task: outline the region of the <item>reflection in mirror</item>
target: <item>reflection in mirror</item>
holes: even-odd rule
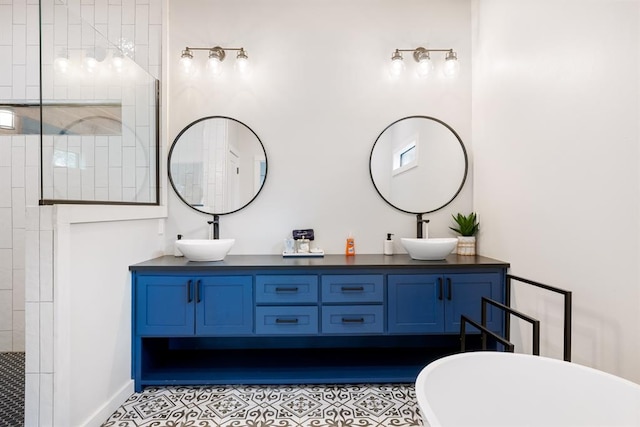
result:
[[[228,214],[241,209],[253,201],[264,185],[267,171],[267,159],[263,144],[255,133],[246,125],[235,119],[219,116],[201,118],[188,125],[176,138],[170,150],[168,162],[169,178],[172,186],[182,201],[194,209],[207,214]]]
[[[52,40],[43,38],[41,45],[41,97],[36,108],[25,103],[12,109],[15,119],[14,133],[41,135],[41,204],[122,204],[159,205],[159,82],[132,59],[133,51],[124,48],[129,44],[124,38],[116,46],[63,2],[56,2],[54,15],[42,22],[43,34],[66,34],[63,38]]]
[[[468,161],[465,147],[458,135],[449,125],[435,118],[424,116],[411,116],[396,121],[383,130],[374,144],[370,158],[370,172],[373,183],[380,196],[388,203],[399,210],[410,213],[429,213],[440,209],[449,204],[461,190],[467,177]]]

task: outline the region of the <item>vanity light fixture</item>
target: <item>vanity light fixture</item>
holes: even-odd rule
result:
[[[434,66],[430,56],[430,52],[447,52],[445,58],[445,62],[443,70],[444,75],[448,77],[453,77],[459,72],[459,64],[457,58],[457,54],[451,49],[427,49],[423,47],[418,47],[414,49],[396,49],[391,57],[390,74],[393,77],[398,77],[404,71],[405,67],[402,52],[412,52],[414,60],[417,62],[416,74],[421,78],[426,78],[433,72]]]
[[[182,52],[180,60],[181,65],[184,71],[190,73],[193,67],[193,51],[201,50],[202,51],[208,51],[207,69],[215,76],[222,74],[222,63],[226,57],[226,51],[238,51],[236,58],[235,67],[240,74],[246,75],[249,71],[248,57],[246,51],[243,47],[237,48],[231,48],[217,46],[213,47],[186,47]]]

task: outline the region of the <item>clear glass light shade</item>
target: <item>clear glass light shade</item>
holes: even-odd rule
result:
[[[457,56],[454,52],[450,52],[446,55],[443,72],[446,77],[452,77],[456,76],[459,72],[460,66]]]
[[[212,56],[211,55],[207,61],[207,68],[208,72],[215,76],[221,75],[222,71],[222,62],[219,58]]]
[[[405,69],[405,65],[402,57],[397,51],[392,58],[392,59],[389,71],[391,77],[395,78],[400,76]]]
[[[416,72],[419,78],[425,78],[429,76],[432,72],[434,68],[433,62],[431,60],[428,56],[425,58],[423,58],[418,62]]]
[[[182,69],[185,73],[190,73],[192,69],[193,57],[191,51],[187,49],[187,50],[182,51],[181,57],[180,60],[180,65]]]
[[[238,54],[236,59],[235,66],[236,70],[241,74],[244,75],[248,75],[250,72],[250,68],[248,60],[246,53],[243,49],[241,49]]]
[[[182,68],[185,72],[189,72],[191,71],[193,59],[190,57],[182,57],[180,60],[180,64]]]

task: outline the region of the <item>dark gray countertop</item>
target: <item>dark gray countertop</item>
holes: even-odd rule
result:
[[[134,264],[129,267],[130,271],[173,270],[187,270],[191,271],[204,270],[244,269],[268,269],[325,268],[369,268],[374,267],[397,268],[415,267],[439,269],[450,267],[459,268],[479,268],[496,267],[509,268],[509,263],[482,256],[461,256],[453,254],[448,256],[445,260],[435,261],[420,261],[411,259],[408,254],[400,254],[389,256],[378,254],[362,254],[353,256],[337,255],[326,255],[322,257],[301,257],[286,258],[280,255],[227,255],[223,261],[211,262],[190,262],[184,257],[176,257],[169,255]]]

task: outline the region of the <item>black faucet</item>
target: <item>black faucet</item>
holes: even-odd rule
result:
[[[431,221],[428,219],[423,219],[421,212],[420,214],[417,214],[417,238],[423,238],[423,223],[428,223]]]
[[[213,221],[207,221],[208,225],[213,225],[213,239],[219,239],[219,215],[215,214],[213,216]]]

